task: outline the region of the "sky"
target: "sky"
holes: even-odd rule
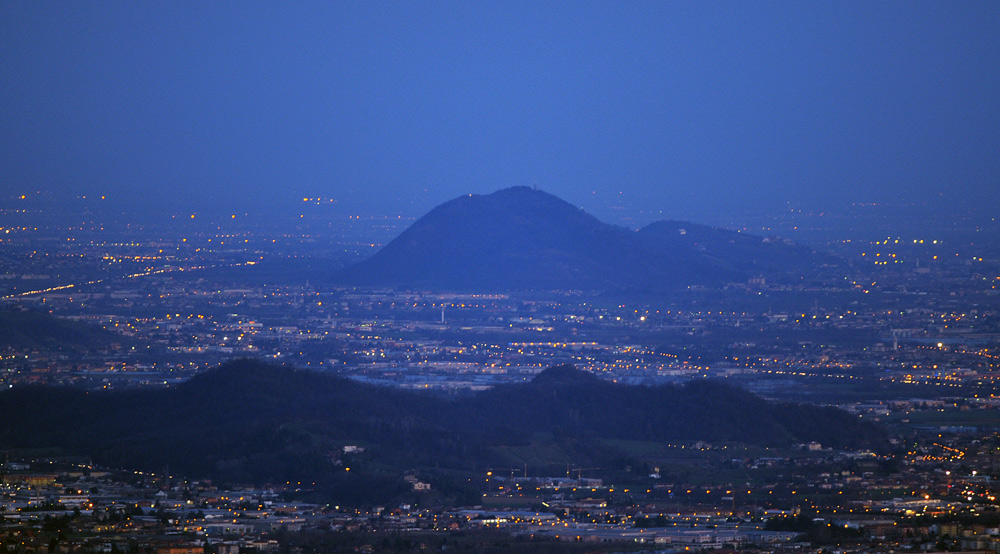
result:
[[[483,194],[514,185],[536,185],[598,215],[613,209],[699,221],[720,214],[777,211],[791,205],[820,209],[858,202],[934,203],[961,200],[1000,207],[1000,1],[726,1],[257,2],[95,1],[83,2],[1,2],[0,18],[0,199],[40,190],[67,196],[97,196],[138,210],[164,207],[267,211],[314,197],[333,199],[346,208],[415,215],[461,194]]]

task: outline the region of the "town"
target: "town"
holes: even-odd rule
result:
[[[1000,545],[995,480],[998,440],[983,440],[967,433],[938,433],[934,439],[913,436],[911,450],[894,459],[861,452],[836,452],[809,444],[799,452],[749,452],[735,445],[670,445],[678,459],[719,466],[715,478],[668,482],[660,468],[627,486],[584,475],[590,468],[570,468],[565,476],[526,477],[518,469],[490,471],[480,476],[481,502],[465,507],[441,507],[430,501],[434,487],[412,475],[412,500],[393,506],[342,506],[308,501],[309,483],[279,483],[262,487],[227,488],[165,474],[107,469],[66,459],[5,461],[3,469],[1,546],[8,552],[288,552],[413,550],[490,544],[499,536],[528,546],[558,542],[612,545],[615,550],[632,547],[668,551],[735,549],[746,551],[795,552],[828,547],[846,551],[896,551],[993,550]]]
[[[568,464],[564,473],[535,475],[531,467],[495,468],[467,480],[482,500],[462,507],[443,505],[434,485],[415,471],[405,476],[413,491],[398,505],[346,506],[319,501],[306,483],[220,484],[134,468],[106,468],[67,453],[12,451],[4,453],[2,546],[9,552],[245,552],[396,551],[482,547],[490,541],[555,544],[608,544],[609,551],[730,549],[776,551],[1000,550],[997,390],[1000,334],[1000,263],[989,243],[904,236],[830,239],[827,244],[851,264],[795,283],[756,278],[717,289],[695,287],[655,297],[624,298],[597,292],[567,291],[454,293],[347,287],[326,278],[336,269],[371,254],[410,223],[404,217],[333,215],[306,209],[290,227],[229,216],[171,215],[144,225],[86,211],[87,222],[37,203],[8,212],[0,249],[0,292],[11,331],[0,355],[0,385],[7,389],[35,385],[67,385],[91,390],[169,388],[236,357],[268,360],[381,385],[452,395],[529,381],[545,368],[566,363],[614,382],[652,386],[701,379],[721,380],[772,400],[833,406],[886,426],[894,448],[888,452],[836,450],[818,442],[777,449],[703,442],[659,445],[644,457],[662,465],[584,468]],[[342,444],[346,459],[364,447]]]

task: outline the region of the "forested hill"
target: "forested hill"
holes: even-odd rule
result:
[[[682,221],[656,221],[638,230],[637,235],[646,248],[658,256],[681,263],[686,259],[702,256],[710,260],[720,269],[747,275],[765,276],[770,279],[783,280],[812,275],[826,267],[840,266],[844,261],[829,253],[822,252],[784,239],[764,237]]]
[[[822,264],[835,263],[836,257],[816,254],[807,248],[700,225],[658,221],[637,232],[603,222],[565,201],[550,194],[525,187],[512,187],[487,195],[465,195],[434,208],[370,258],[334,274],[334,280],[352,285],[401,287],[434,290],[603,290],[623,292],[656,293],[691,286],[715,286],[756,276],[796,280],[815,271]]]
[[[124,337],[86,324],[53,316],[45,312],[15,308],[0,309],[0,348],[26,349],[57,348],[67,350],[89,350],[105,348],[115,343],[127,342]]]
[[[878,446],[884,438],[880,429],[836,409],[772,404],[739,389],[702,380],[681,386],[632,386],[610,383],[568,366],[550,368],[526,384],[504,386],[468,396],[448,397],[375,386],[313,372],[245,360],[231,362],[171,389],[153,391],[89,392],[63,388],[19,387],[0,393],[0,449],[55,447],[116,466],[156,470],[166,468],[187,476],[239,482],[305,481],[344,485],[343,468],[335,463],[347,444],[365,447],[364,461],[355,461],[351,479],[374,490],[391,490],[406,468],[430,468],[471,471],[487,467],[515,467],[523,462],[512,450],[542,440],[553,459],[532,461],[558,467],[568,462],[592,465],[618,453],[586,446],[599,439],[626,439],[636,441],[731,441],[762,445],[784,445],[812,441],[831,446]]]

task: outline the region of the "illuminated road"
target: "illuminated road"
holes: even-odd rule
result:
[[[117,277],[93,280],[81,283],[63,285],[8,295],[0,298],[0,300],[5,300],[53,292],[81,287],[100,283],[118,278],[125,279],[131,279],[175,272],[186,272],[223,267],[230,267],[251,266],[257,264],[261,260],[241,262],[230,264],[220,264],[204,266],[195,266],[159,269]]]

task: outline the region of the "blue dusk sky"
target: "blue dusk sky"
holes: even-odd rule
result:
[[[121,1],[0,2],[0,193],[5,200],[29,191],[98,196],[137,210],[158,207],[264,210],[315,197],[334,199],[343,206],[417,215],[454,196],[533,184],[601,216],[613,204],[648,221],[652,214],[696,220],[724,215],[782,210],[788,204],[818,209],[858,202],[974,202],[1000,207],[1000,2],[990,1],[378,2]]]

